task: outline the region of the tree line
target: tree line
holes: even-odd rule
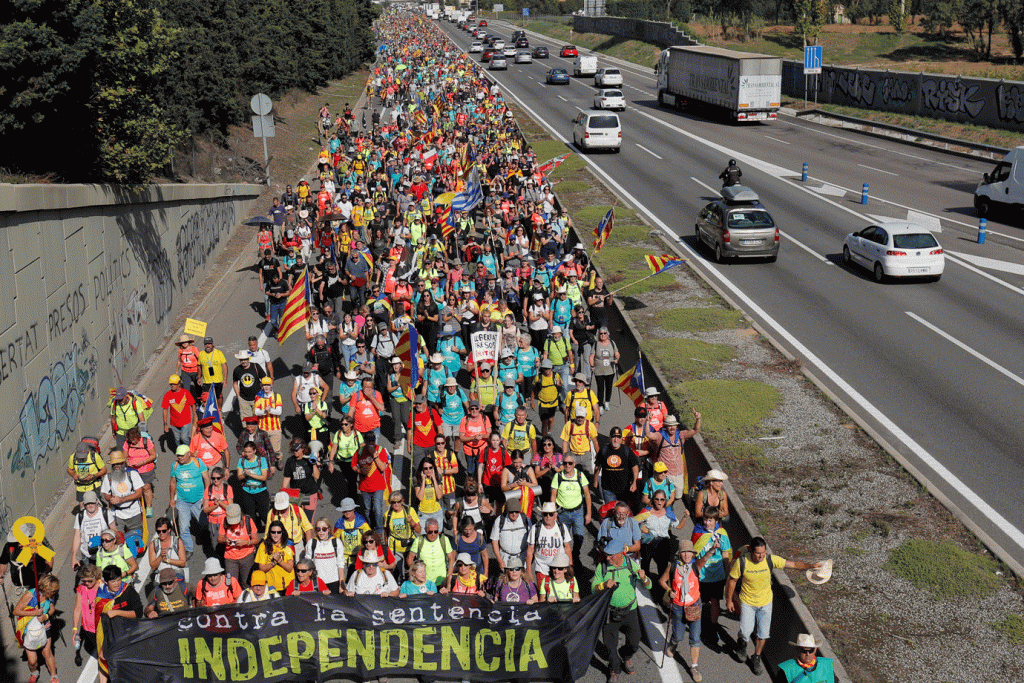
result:
[[[11,0],[7,20],[0,20],[0,136],[5,144],[3,167],[7,172],[54,175],[65,181],[141,184],[166,171],[173,149],[198,135],[222,142],[229,126],[249,119],[249,98],[261,91],[275,98],[292,89],[311,91],[356,69],[374,56],[375,42],[371,26],[380,9],[368,0],[52,0]]]

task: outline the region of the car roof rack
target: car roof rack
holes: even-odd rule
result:
[[[755,203],[759,202],[759,196],[751,188],[741,185],[735,185],[722,188],[721,193],[723,200],[730,204],[734,204]]]

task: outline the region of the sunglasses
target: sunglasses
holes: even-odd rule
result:
[[[168,582],[160,582],[159,586],[170,586],[174,585],[177,581],[172,581]]]
[[[223,477],[218,476],[216,477],[211,477],[211,480],[214,481],[219,481],[223,479]]]
[[[163,528],[165,529],[156,529],[157,533],[164,534],[162,533],[167,533],[171,530],[167,528]]]
[[[814,653],[816,649],[814,648],[802,648],[801,647],[800,652],[807,654],[812,654]]]
[[[571,461],[565,461],[564,464],[566,466],[574,466],[575,464],[575,462]]]
[[[298,573],[309,573],[312,571],[309,569],[299,568],[295,570]]]
[[[376,540],[371,538],[372,539],[368,539],[363,542],[364,545],[377,544]]]
[[[283,531],[277,530],[273,530],[269,532],[272,535],[279,535],[283,534]]]
[[[323,527],[317,527],[316,531],[328,531],[330,530],[329,527],[325,527],[327,526]]]
[[[552,570],[557,571],[566,571],[566,568],[562,567],[551,567]]]
[[[544,511],[543,516],[556,516],[557,513],[553,512],[545,512]]]
[[[438,534],[439,532],[439,530],[435,530],[437,529],[433,530],[427,530],[426,533],[428,535],[434,534]]]

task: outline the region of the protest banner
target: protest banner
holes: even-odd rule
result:
[[[500,351],[501,335],[500,331],[478,331],[471,334],[471,344],[474,361],[477,363],[487,362],[494,363],[498,362],[498,355]]]
[[[272,683],[291,681],[321,682],[338,678],[364,680],[392,676],[461,679],[477,681],[516,680],[576,681],[586,673],[608,612],[612,591],[601,591],[576,603],[499,604],[477,596],[416,596],[403,599],[368,596],[349,597],[308,594],[261,602],[195,610],[153,619],[103,618],[103,654],[114,683],[167,683],[257,681]]]

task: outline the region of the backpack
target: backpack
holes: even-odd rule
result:
[[[521,540],[521,547],[519,550],[520,555],[527,550],[528,543],[532,530],[530,523],[525,518],[521,512],[520,516],[526,529]],[[499,539],[503,529],[508,516],[504,514],[499,517],[498,524],[498,537]],[[563,527],[566,525],[559,523]]]
[[[393,518],[393,509],[389,507],[388,511],[385,515],[384,526],[389,536],[396,542],[396,546],[401,546],[404,551],[408,549],[407,543],[412,540],[413,531],[409,519],[409,507],[403,503],[402,510],[407,521],[406,528],[409,535],[405,538],[399,538],[391,533],[391,521]]]
[[[110,528],[111,517],[107,508],[100,504],[98,507],[102,515],[102,519],[104,523],[104,528]],[[76,520],[80,531],[85,515],[85,509],[82,505],[76,515]],[[90,539],[90,552],[94,553],[99,550],[100,545],[92,546],[92,539]],[[100,537],[93,537],[98,539]]]
[[[746,556],[750,546],[743,546],[737,552],[731,564],[730,562],[729,573],[730,573],[733,566],[738,562],[740,569],[739,573],[740,575],[737,581],[737,590],[744,578],[746,563]],[[766,553],[766,561],[768,568],[770,574],[774,568],[772,561],[772,557],[771,553]]]
[[[336,557],[345,557],[345,550],[343,544],[339,550],[341,539],[334,537],[327,540],[334,549]],[[307,559],[312,559],[315,555],[317,545],[320,540],[314,536],[310,548]]]
[[[558,528],[563,541],[562,546],[567,542],[573,542],[574,540],[569,530],[567,525],[561,522],[556,522],[557,528]],[[531,545],[536,545],[542,524],[543,523],[534,525],[532,529],[526,535],[529,540],[532,541]]]
[[[451,552],[453,548],[452,547],[451,542],[447,536],[443,534],[439,534],[439,538],[442,545],[442,549],[445,555]],[[417,543],[413,552],[414,556],[419,556],[425,541],[425,537],[421,536],[417,539]]]
[[[692,519],[696,519],[695,515],[696,511],[696,502],[699,496],[703,495],[704,487],[704,475],[695,478],[684,500],[687,509]]]
[[[564,334],[561,340],[560,348],[563,349],[562,352],[563,360],[567,360],[569,353],[569,343]],[[553,340],[549,337],[545,342],[545,351],[550,357],[550,350]]]
[[[198,581],[194,598],[200,600],[205,599],[207,581],[205,577]],[[230,589],[233,579],[232,575],[229,573],[225,573],[225,586]]]

